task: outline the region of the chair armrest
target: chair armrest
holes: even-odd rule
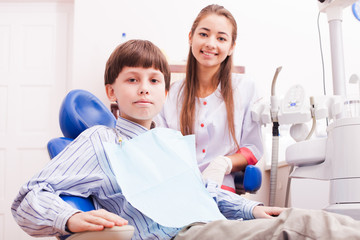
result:
[[[115,226],[111,228],[106,228],[101,231],[84,232],[58,237],[59,240],[101,240],[129,240],[132,238],[134,231],[134,227],[130,225],[126,225],[122,226]],[[73,207],[80,210],[85,212],[88,211],[95,210],[95,208],[91,199],[92,198],[88,198],[73,196],[59,195],[62,199]]]
[[[260,169],[257,167],[253,165],[248,165],[245,170],[244,179],[244,185],[245,191],[253,193],[257,191],[261,186],[262,179],[262,175]]]
[[[248,165],[245,169],[245,171],[237,172],[235,173],[234,177],[236,192],[239,194],[244,194],[245,192],[254,193],[261,187],[262,177],[262,175],[260,169],[256,166],[252,165]]]
[[[111,228],[105,228],[104,230],[96,232],[87,232],[77,233],[73,234],[65,240],[118,240],[131,240],[132,237],[134,232],[134,227],[130,225],[125,225],[123,226],[115,226]]]

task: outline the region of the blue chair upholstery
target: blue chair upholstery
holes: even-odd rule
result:
[[[77,89],[69,92],[63,101],[59,113],[59,123],[64,137],[60,137],[52,139],[48,142],[47,147],[50,158],[52,159],[58,154],[82,132],[88,128],[97,125],[105,125],[109,127],[114,127],[116,123],[116,120],[114,116],[106,106],[95,96],[88,91]],[[90,211],[95,209],[95,208],[91,199],[82,197],[59,195],[63,200],[72,206],[82,211]],[[67,238],[71,235],[59,237],[62,240]]]
[[[50,140],[47,145],[48,152],[51,159],[53,158],[65,148],[69,143],[73,141],[74,140],[70,138],[60,137],[59,138],[55,138]]]
[[[89,92],[84,90],[77,89],[69,92],[61,104],[59,115],[59,123],[64,137],[55,138],[49,141],[47,147],[51,159],[59,153],[74,139],[82,132],[88,128],[97,125],[104,125],[110,127],[114,127],[116,123],[116,119],[109,109],[95,96]]]
[[[95,210],[95,208],[92,202],[89,198],[80,197],[68,196],[64,195],[60,195],[61,198],[70,205],[75,208],[80,210],[84,212]]]
[[[97,125],[103,125],[111,127],[114,127],[116,123],[116,119],[107,107],[95,96],[89,92],[82,90],[74,90],[69,92],[62,104],[59,115],[59,119],[60,127],[65,137],[69,138],[74,139],[82,132],[88,128]]]
[[[245,169],[246,170],[235,173],[234,177],[236,192],[239,194],[244,194],[245,192],[254,193],[261,188],[262,178],[261,170],[256,166],[252,165],[248,165]]]

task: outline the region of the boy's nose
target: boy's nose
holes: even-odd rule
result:
[[[149,94],[149,90],[147,89],[149,89],[147,84],[146,83],[142,83],[139,88],[139,94],[141,95],[145,94]]]

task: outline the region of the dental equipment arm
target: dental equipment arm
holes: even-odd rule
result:
[[[270,107],[271,113],[271,119],[273,123],[272,132],[272,156],[271,160],[270,181],[270,192],[269,203],[270,207],[275,205],[275,201],[277,181],[278,156],[279,142],[279,125],[278,120],[279,102],[277,97],[275,94],[275,90],[276,82],[278,75],[282,68],[281,66],[276,69],[276,70],[273,78],[271,90],[271,109]]]

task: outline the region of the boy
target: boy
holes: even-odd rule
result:
[[[120,137],[126,141],[145,132],[153,126],[152,119],[161,109],[166,97],[166,93],[169,89],[170,74],[168,65],[165,58],[159,49],[150,42],[141,40],[131,40],[119,46],[111,55],[106,65],[105,77],[106,93],[111,101],[117,101],[121,113],[114,130],[103,126],[95,126],[85,131],[57,156],[38,174],[22,187],[11,208],[14,217],[23,230],[33,236],[43,236],[66,235],[72,232],[98,231],[104,228],[129,224],[134,226],[135,230],[133,239],[238,239],[245,237],[271,238],[274,233],[278,238],[290,236],[309,236],[315,238],[324,235],[324,230],[319,235],[315,234],[312,227],[298,222],[306,219],[317,220],[307,214],[299,214],[296,210],[286,211],[276,219],[270,215],[279,215],[284,209],[259,206],[259,203],[247,200],[235,194],[221,190],[215,183],[207,182],[206,187],[216,202],[221,212],[228,220],[222,220],[209,223],[197,223],[182,229],[161,226],[131,205],[124,196],[120,187],[117,182],[104,150],[103,142],[116,143]],[[60,194],[74,195],[85,197],[91,196],[97,210],[89,212],[80,212],[67,204],[59,198]],[[345,217],[337,217],[337,221],[345,221],[348,226],[347,233],[353,234],[360,224]],[[252,221],[237,221],[241,218],[245,219],[262,218],[271,218]],[[325,228],[326,222],[316,222],[315,227]],[[316,214],[323,219],[331,219],[324,213]],[[288,223],[284,225],[285,218],[294,219]],[[304,235],[306,229],[310,229],[308,235]],[[340,231],[338,226],[334,232]]]

